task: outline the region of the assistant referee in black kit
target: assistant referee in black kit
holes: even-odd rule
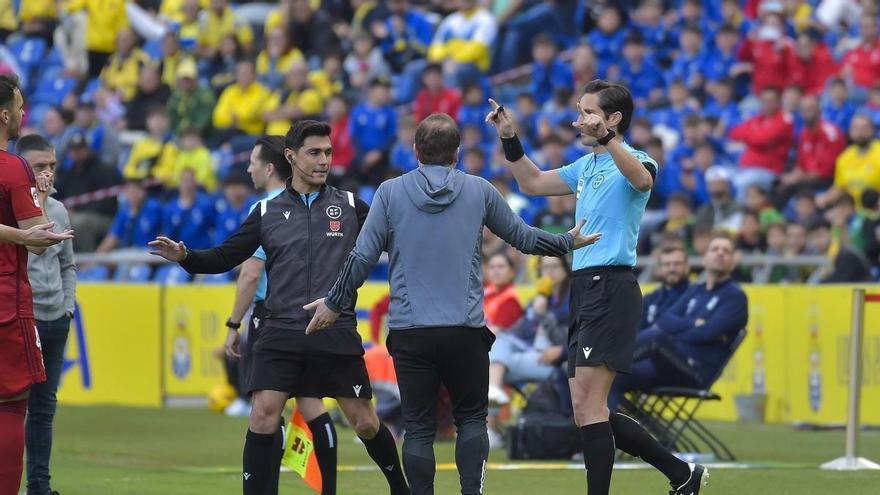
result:
[[[647,154],[628,145],[623,139],[633,112],[633,98],[626,87],[596,79],[587,84],[576,106],[579,117],[573,125],[581,134],[582,144],[592,148],[592,152],[557,170],[541,171],[525,154],[516,134],[512,116],[491,99],[493,110],[487,117],[499,133],[506,158],[522,192],[531,195],[577,195],[575,218],[587,218],[587,231],[600,231],[604,235],[601,243],[574,252],[569,335],[569,380],[576,423],[580,428],[589,495],[608,495],[616,447],[655,466],[670,479],[673,495],[697,495],[708,473],[704,466],[685,463],[668,452],[633,419],[618,413],[610,414],[607,404],[608,394],[616,373],[627,373],[632,363],[636,335],[641,318],[642,295],[633,271],[636,261],[636,246],[641,219],[658,169],[657,163]]]
[[[456,459],[463,495],[482,494],[488,447],[486,420],[488,403],[488,352],[495,337],[484,322],[481,250],[483,225],[524,253],[558,256],[598,240],[599,235],[583,236],[577,227],[568,233],[555,235],[526,225],[509,207],[499,192],[484,179],[455,170],[461,137],[454,121],[446,114],[432,114],[418,125],[415,136],[415,149],[420,165],[416,170],[380,184],[361,233],[336,282],[325,298],[317,300],[307,307],[317,309],[308,331],[330,328],[354,306],[357,288],[362,284],[383,251],[389,252],[391,295],[388,345],[398,378],[406,434],[403,449],[404,467],[414,495],[432,495],[435,466],[433,444],[436,434],[436,402],[441,383],[450,393],[457,432]]]
[[[335,324],[319,335],[305,335],[310,316],[302,306],[330,289],[341,266],[351,250],[368,212],[368,206],[353,194],[325,184],[332,158],[329,124],[307,120],[293,124],[285,139],[285,155],[294,170],[285,191],[274,198],[261,201],[238,230],[220,246],[205,250],[190,251],[182,244],[161,236],[151,243],[152,253],[177,262],[190,273],[223,273],[244,262],[262,245],[267,257],[268,287],[263,324],[253,350],[252,370],[248,385],[253,404],[243,456],[243,489],[245,495],[263,495],[280,463],[280,449],[273,448],[273,439],[285,403],[290,396],[311,397],[334,397],[388,481],[391,495],[410,494],[401,469],[394,439],[389,430],[379,422],[371,401],[372,396],[354,311],[345,311]]]

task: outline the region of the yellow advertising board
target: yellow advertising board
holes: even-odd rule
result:
[[[211,286],[197,285],[169,286],[114,284],[80,284],[78,292],[79,311],[70,333],[59,397],[62,403],[160,406],[166,398],[204,396],[213,386],[226,380],[222,362],[216,353],[222,346],[227,331],[224,324],[234,301],[234,285]],[[709,419],[736,420],[735,396],[766,394],[766,421],[838,424],[845,422],[847,395],[852,286],[745,286],[750,302],[748,336],[713,389],[723,400],[705,404],[699,416]],[[880,304],[867,304],[865,314],[862,419],[865,424],[880,424],[880,402],[870,399],[880,396]],[[372,282],[360,288],[357,307],[359,332],[366,343],[371,340],[369,313],[388,293],[387,284]],[[535,293],[533,287],[519,287],[521,300],[525,305]],[[868,289],[880,294],[880,285]]]
[[[68,404],[104,404],[142,406],[162,406],[161,361],[160,287],[155,285],[101,284],[83,283],[77,287],[78,310],[71,327],[65,354],[62,378],[58,394],[59,401]]]
[[[233,285],[173,285],[165,287],[163,298],[163,337],[162,341],[163,369],[166,396],[203,396],[215,385],[226,381],[221,351],[227,334],[225,323],[231,311],[234,300],[235,290]]]

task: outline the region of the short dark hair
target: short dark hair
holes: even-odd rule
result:
[[[455,122],[449,115],[442,113],[434,113],[425,118],[418,126],[415,133],[415,146],[417,158],[422,164],[439,165],[451,165],[457,163],[457,153],[460,143],[461,136],[458,127]]]
[[[629,90],[623,85],[608,82],[600,79],[596,79],[586,84],[584,91],[585,94],[596,94],[598,98],[599,106],[605,114],[605,118],[615,112],[621,112],[621,120],[617,127],[618,133],[624,133],[628,129],[633,112],[633,99]]]
[[[872,188],[867,188],[862,191],[861,198],[862,207],[867,210],[875,210],[877,207],[879,198],[878,191]]]
[[[274,167],[279,179],[286,181],[291,175],[292,171],[289,163],[284,155],[285,139],[283,136],[273,135],[264,135],[257,140],[255,146],[261,146],[257,155],[260,160],[268,164],[272,164]]]
[[[19,81],[16,75],[10,74],[0,75],[0,106],[6,107],[14,101],[14,96],[16,88],[20,91]]]
[[[19,138],[16,143],[15,148],[15,152],[20,155],[33,151],[42,152],[47,151],[51,151],[54,149],[51,143],[41,135],[37,134],[29,134]]]
[[[692,206],[692,202],[690,197],[688,194],[681,192],[675,192],[671,194],[667,200],[667,204],[675,202],[682,204],[690,209]]]
[[[676,252],[682,253],[687,260],[687,252],[682,244],[667,244],[660,249],[659,255],[664,256]]]
[[[532,46],[544,45],[551,46],[555,49],[557,48],[556,42],[546,32],[542,32],[537,35],[533,40]]]
[[[295,151],[301,148],[307,138],[312,136],[327,137],[331,135],[331,126],[325,122],[313,120],[301,120],[294,123],[289,129],[285,137],[284,146]]]

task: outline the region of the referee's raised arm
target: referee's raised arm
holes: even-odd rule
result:
[[[486,116],[486,121],[493,124],[501,140],[504,154],[510,165],[510,169],[523,194],[534,196],[560,196],[574,193],[556,171],[541,171],[525,153],[521,143],[516,133],[516,125],[512,114],[490,97],[488,101],[494,109]]]
[[[248,259],[260,247],[261,209],[255,208],[238,230],[227,239],[219,246],[213,248],[193,251],[188,249],[183,242],[178,242],[161,236],[150,242],[151,254],[179,263],[189,273],[199,273],[212,274],[228,272]]]

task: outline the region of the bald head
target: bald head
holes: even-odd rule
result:
[[[415,150],[418,161],[423,164],[436,165],[454,165],[457,161],[458,151],[460,143],[460,134],[457,124],[449,115],[441,113],[434,113],[426,118],[418,125],[415,135]]]

